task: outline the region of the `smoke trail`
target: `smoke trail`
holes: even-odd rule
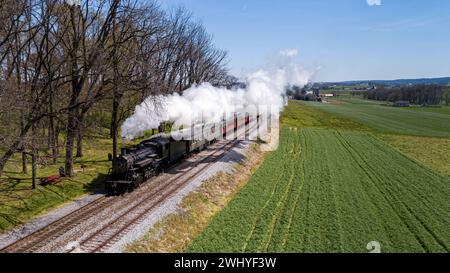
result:
[[[137,136],[142,135],[144,131],[158,127],[161,122],[166,121],[174,122],[174,126],[187,125],[198,122],[215,123],[220,122],[224,114],[228,115],[246,107],[253,106],[257,108],[264,106],[268,106],[276,109],[278,115],[284,107],[284,97],[286,86],[292,85],[303,86],[308,83],[311,75],[300,66],[289,61],[284,67],[271,70],[260,70],[250,74],[246,78],[246,88],[242,88],[233,90],[213,86],[208,83],[203,83],[192,87],[184,91],[182,95],[176,94],[165,96],[153,96],[149,97],[142,103],[136,107],[134,114],[123,123],[121,130],[121,134],[122,138],[131,139]]]
[[[378,6],[382,5],[382,1],[380,0],[367,0],[367,4],[371,6]]]
[[[293,57],[298,55],[298,49],[294,49],[296,48],[292,49],[285,49],[280,51],[280,55],[282,56],[289,57]]]

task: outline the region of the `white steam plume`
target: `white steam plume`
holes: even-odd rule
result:
[[[292,48],[294,49],[285,49],[280,51],[280,55],[287,57],[293,57],[297,56],[299,52],[298,53],[298,49]]]
[[[382,3],[382,1],[380,0],[367,0],[367,4],[371,6],[380,6]]]
[[[301,67],[295,64],[289,63],[284,68],[280,68],[270,71],[260,70],[251,74],[246,77],[246,88],[233,90],[223,88],[215,87],[208,83],[204,83],[192,87],[184,91],[182,95],[176,94],[165,96],[153,96],[149,97],[142,103],[136,107],[134,114],[125,121],[121,128],[121,134],[122,138],[130,139],[142,135],[144,131],[158,127],[162,121],[166,121],[175,122],[174,126],[186,125],[190,126],[192,121],[197,122],[216,123],[221,121],[224,114],[230,115],[236,111],[243,109],[249,106],[260,107],[275,107],[279,113],[284,108],[284,101],[283,97],[286,86],[293,85],[303,86],[308,83],[311,75]]]

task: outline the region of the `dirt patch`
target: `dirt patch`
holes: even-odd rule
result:
[[[227,173],[221,172],[205,182],[199,189],[191,193],[185,197],[175,213],[169,215],[156,223],[150,231],[142,238],[126,247],[126,252],[179,252],[183,251],[196,235],[207,226],[215,215],[223,208],[224,208],[233,197],[247,182],[256,169],[260,166],[266,154],[260,150],[259,146],[255,144],[246,152],[246,160],[236,165],[235,170],[231,173]]]

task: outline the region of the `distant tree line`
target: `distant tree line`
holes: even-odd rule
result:
[[[191,14],[184,9],[178,9],[168,12],[163,11],[155,2],[134,0],[86,0],[80,1],[48,0],[0,0],[0,176],[6,164],[16,153],[22,153],[22,172],[27,173],[27,160],[32,159],[33,178],[37,160],[48,159],[54,163],[63,153],[65,164],[65,174],[72,177],[74,157],[83,157],[83,140],[86,132],[99,126],[108,127],[110,136],[113,140],[113,156],[117,154],[117,138],[120,125],[138,103],[142,102],[147,96],[182,91],[194,84],[207,81],[215,85],[227,85],[231,81],[226,68],[226,52],[215,47],[211,37],[200,23],[192,19]]]
[[[372,89],[365,92],[360,93],[367,99],[375,100],[392,102],[399,101],[407,101],[414,104],[421,105],[437,105],[443,103],[449,106],[450,102],[450,91],[443,86],[439,85],[405,85],[407,86],[392,87],[388,87],[380,86],[376,89]]]

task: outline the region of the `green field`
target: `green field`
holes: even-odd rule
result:
[[[285,108],[281,116],[281,125],[285,127],[292,127],[303,128],[307,127],[322,128],[336,128],[348,130],[365,131],[370,131],[371,129],[364,125],[351,120],[351,119],[336,116],[320,110],[316,108],[306,104],[305,102],[295,101],[290,101],[289,106]]]
[[[342,130],[360,131],[373,133],[396,149],[414,159],[427,166],[435,171],[450,177],[450,164],[448,164],[450,157],[450,138],[435,137],[413,136],[397,134],[386,134],[347,118],[339,117],[331,113],[323,111],[318,108],[300,101],[290,101],[289,106],[285,108],[281,116],[281,122],[284,127],[311,128],[330,128]],[[365,101],[356,98],[351,100],[352,103],[372,103],[372,101]]]
[[[442,137],[450,137],[450,115],[442,113],[423,111],[409,111],[402,108],[398,108],[374,104],[375,103],[356,103],[342,102],[340,103],[323,104],[319,103],[308,103],[308,105],[316,107],[321,110],[332,114],[352,120],[370,127],[375,130],[384,133],[390,133],[406,135]]]
[[[447,176],[450,178],[450,138],[423,137],[399,135],[383,135],[379,137],[401,152],[427,166],[437,172]]]
[[[450,180],[411,160],[369,134],[364,133],[342,132],[326,129],[306,129],[294,130],[284,129],[281,136],[282,141],[278,150],[270,155],[246,186],[201,235],[191,245],[187,251],[253,252],[367,252],[366,246],[369,241],[377,241],[381,243],[383,251],[390,252],[412,251],[417,252],[448,252],[450,248],[450,234],[448,230],[450,223]]]
[[[430,112],[434,113],[445,114],[450,115],[450,106],[431,107],[419,107],[415,106],[413,107],[403,108],[401,109],[417,111],[422,112]]]
[[[380,242],[382,252],[450,252],[450,179],[448,166],[450,139],[442,136],[450,133],[450,129],[436,120],[446,120],[440,114],[411,111],[381,106],[359,99],[350,99],[334,105],[319,105],[292,100],[281,116],[282,128],[279,149],[270,154],[246,185],[199,236],[185,249],[190,252],[368,252],[367,244],[372,241]],[[423,124],[428,118],[435,121],[426,127],[440,137],[426,137],[406,134],[413,132],[417,134],[424,133],[423,125],[416,125],[410,121],[411,117],[418,117]],[[394,127],[398,123],[407,124],[400,128]]]

